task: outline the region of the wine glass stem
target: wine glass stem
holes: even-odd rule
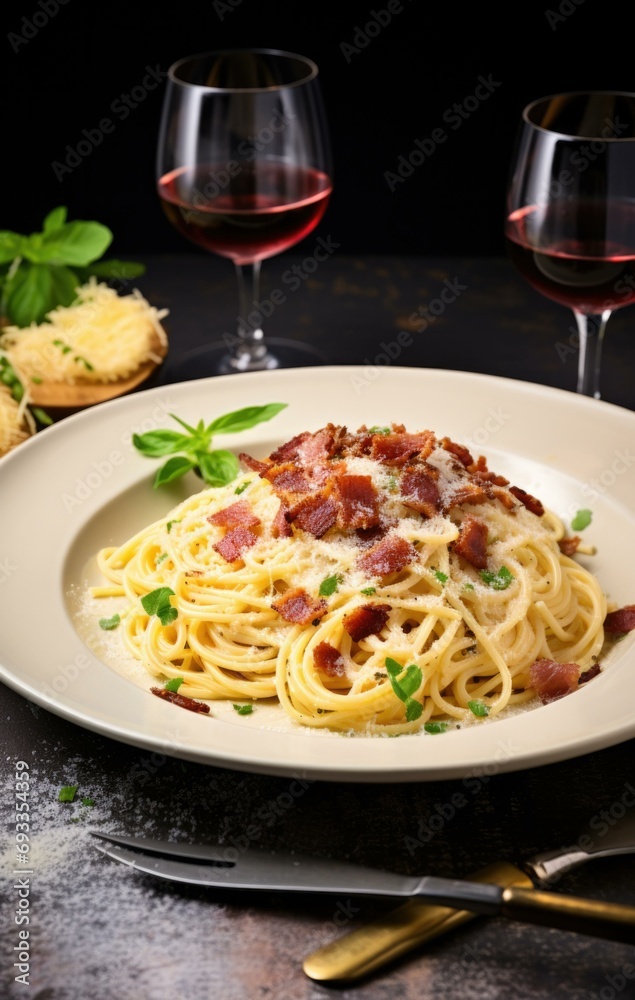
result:
[[[275,361],[269,353],[265,345],[259,309],[259,283],[261,262],[257,261],[249,264],[235,264],[238,288],[238,297],[239,309],[237,335],[229,339],[230,352],[221,368],[223,372],[235,372],[260,370],[276,367]]]
[[[600,399],[599,378],[602,346],[605,330],[611,311],[607,309],[600,313],[594,314],[584,314],[574,310],[579,333],[579,358],[577,392]]]

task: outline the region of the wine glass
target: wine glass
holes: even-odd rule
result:
[[[274,49],[216,50],[182,59],[170,66],[159,138],[157,164],[157,191],[168,219],[181,234],[199,246],[234,263],[238,281],[239,309],[237,334],[225,334],[224,341],[201,348],[182,359],[181,368],[191,365],[191,374],[222,374],[312,364],[325,360],[318,350],[296,341],[264,338],[261,321],[288,297],[281,289],[263,304],[259,300],[260,262],[297,244],[315,228],[325,212],[333,186],[329,142],[316,64],[304,56]]]
[[[599,379],[602,343],[606,325],[613,311],[635,302],[635,94],[605,91],[562,93],[531,102],[523,111],[508,188],[505,236],[511,260],[534,288],[547,297],[573,310],[579,334],[578,393],[600,398]]]

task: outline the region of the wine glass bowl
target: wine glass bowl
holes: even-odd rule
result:
[[[573,310],[580,339],[577,392],[600,398],[599,379],[602,343],[608,319],[615,310],[635,302],[635,94],[605,91],[562,93],[534,101],[524,109],[515,149],[507,195],[505,238],[509,256],[522,275],[540,294]]]
[[[328,133],[315,62],[303,56],[271,49],[240,49],[205,53],[180,60],[170,68],[160,133],[157,163],[157,191],[166,216],[178,232],[204,250],[233,261],[238,281],[239,319],[237,332],[202,352],[212,357],[214,374],[315,363],[316,352],[297,342],[276,340],[280,348],[274,355],[269,349],[260,324],[254,328],[248,318],[257,315],[260,262],[285,251],[306,237],[318,224],[326,209],[333,185]]]

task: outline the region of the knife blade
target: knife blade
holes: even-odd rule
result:
[[[411,900],[394,910],[322,947],[308,956],[303,963],[305,973],[311,978],[321,981],[354,981],[375,972],[392,961],[476,918],[473,912],[429,905],[420,900]],[[471,874],[470,879],[529,889],[552,884],[564,874],[593,859],[635,853],[635,818],[627,814],[612,826],[604,822],[599,828],[602,834],[594,841],[588,834],[582,834],[575,844],[537,853],[516,865],[509,862],[497,862]]]
[[[344,862],[304,855],[247,849],[234,861],[219,860],[216,849],[202,849],[208,858],[184,857],[175,843],[123,838],[91,831],[107,842],[96,845],[104,854],[139,871],[173,881],[227,889],[257,890],[425,899],[443,907],[456,907],[480,914],[527,922],[635,944],[635,907],[611,904],[514,886],[503,887],[494,883],[428,876],[407,876]],[[209,850],[217,856],[209,858]]]

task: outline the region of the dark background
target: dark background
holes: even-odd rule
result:
[[[525,103],[555,91],[591,88],[635,90],[632,38],[635,19],[629,5],[588,0],[553,0],[504,6],[433,4],[402,0],[400,12],[359,53],[341,51],[387,2],[316,4],[251,0],[182,1],[160,8],[155,2],[82,4],[77,0],[28,0],[5,14],[6,37],[0,69],[4,79],[4,190],[2,227],[24,232],[39,229],[44,214],[57,204],[67,204],[70,218],[94,218],[110,226],[116,237],[108,255],[179,252],[194,249],[169,227],[155,196],[155,149],[165,82],[161,84],[123,120],[110,111],[112,103],[141,83],[149,66],[165,72],[174,60],[205,49],[253,45],[283,48],[310,56],[319,64],[333,147],[335,188],[330,206],[315,235],[333,234],[344,254],[503,255],[502,224],[508,166],[518,120]],[[441,126],[449,137],[393,193],[383,175],[396,169],[399,158]],[[59,181],[52,168],[106,116],[116,127],[81,163]],[[479,75],[497,82],[494,92],[456,130],[443,121],[445,112],[475,93]],[[45,25],[42,3],[51,14]]]

